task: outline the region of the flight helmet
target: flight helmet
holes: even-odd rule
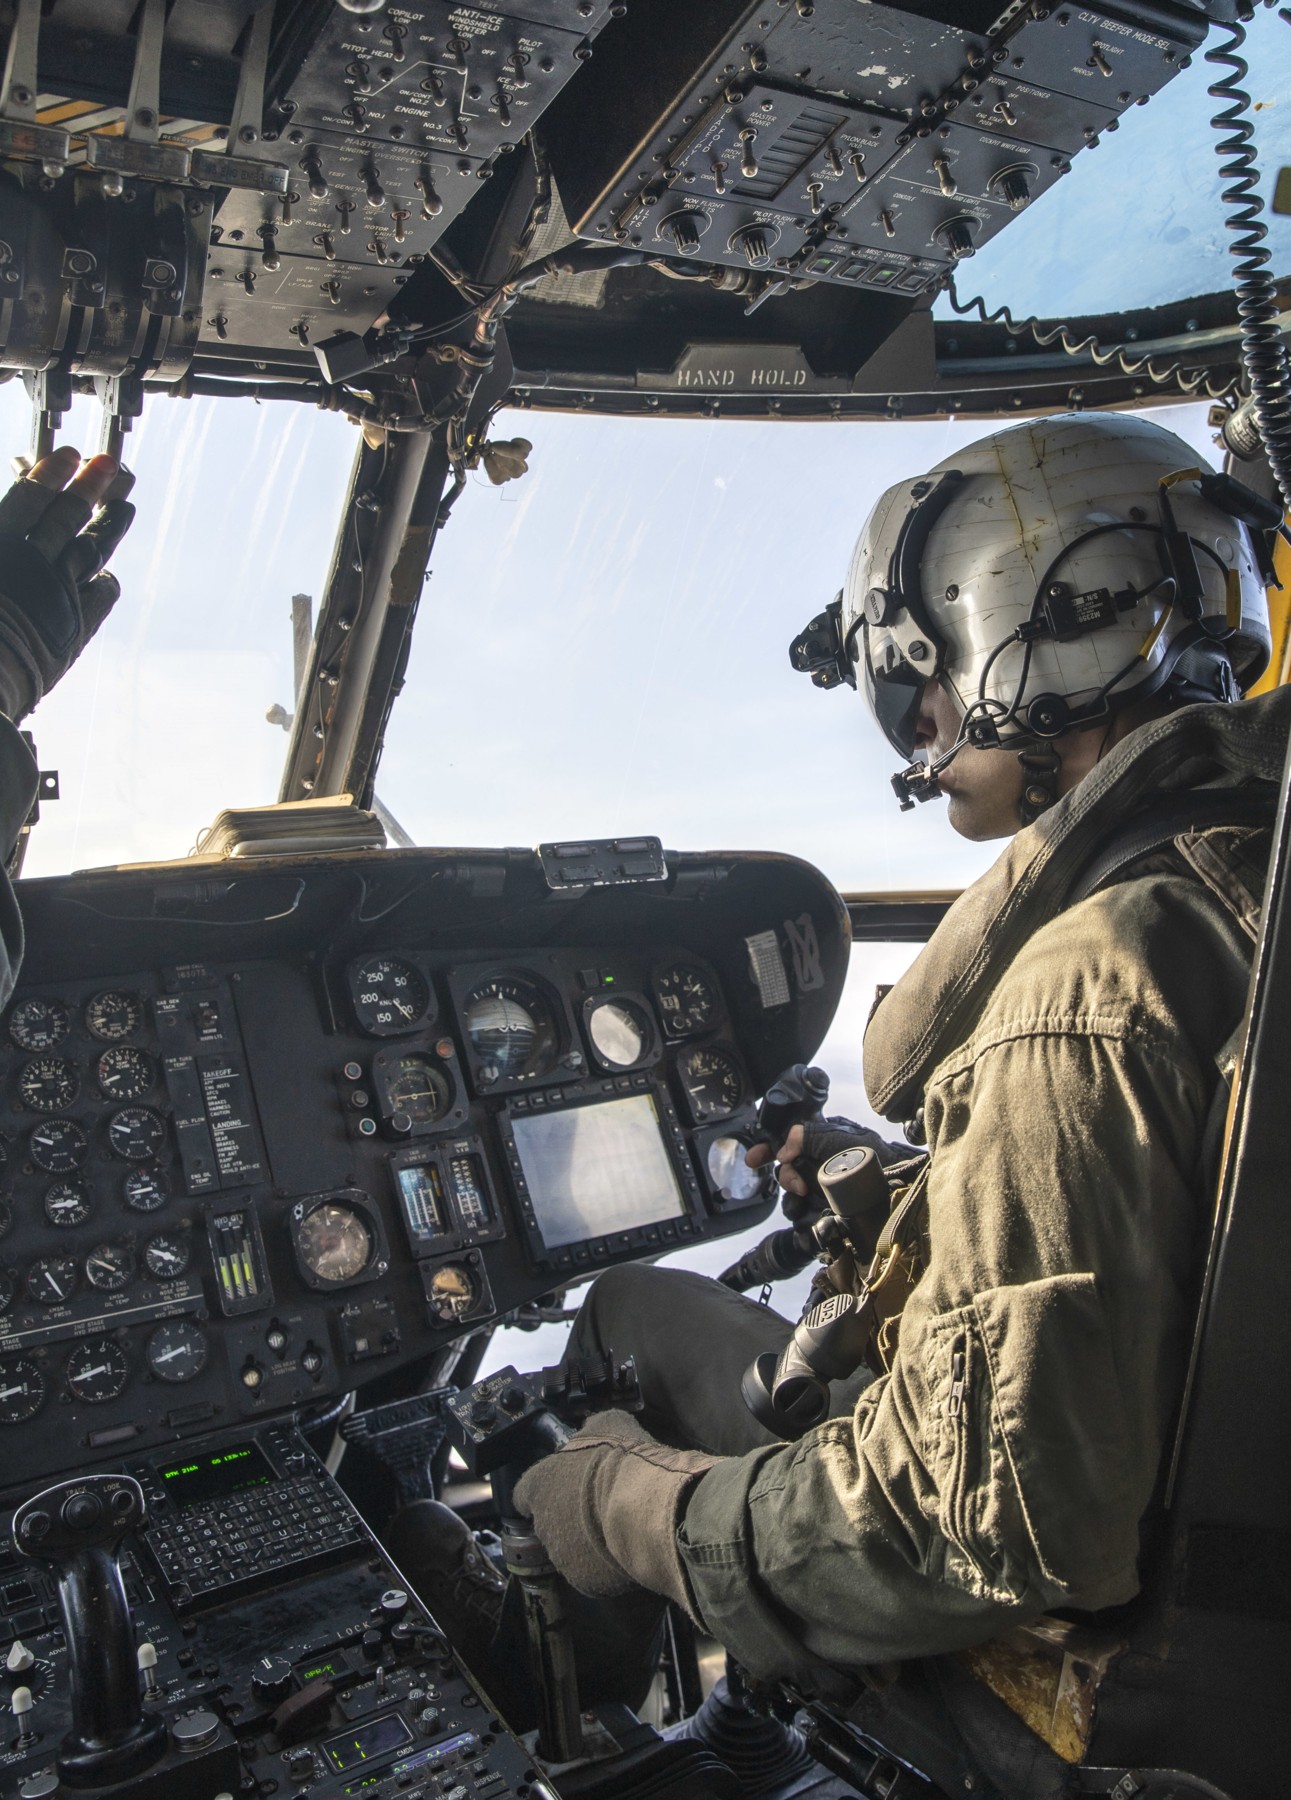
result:
[[[821,686],[860,685],[888,742],[911,764],[892,780],[903,808],[937,793],[936,774],[964,744],[1032,749],[1135,701],[1162,694],[1177,701],[1236,700],[1268,665],[1271,643],[1265,586],[1271,571],[1268,532],[1280,522],[1277,509],[1232,478],[1212,471],[1182,439],[1152,422],[1121,414],[1086,413],[1037,419],[993,434],[954,453],[921,478],[896,483],[881,496],[862,528],[843,592],[792,642],[791,661]],[[923,687],[938,677],[963,710],[958,742],[935,766],[911,761]]]

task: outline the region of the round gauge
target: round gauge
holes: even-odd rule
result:
[[[179,1384],[196,1378],[206,1366],[208,1355],[207,1340],[199,1327],[190,1321],[180,1319],[166,1322],[158,1326],[149,1337],[146,1348],[146,1361],[151,1372],[164,1382]]]
[[[650,1051],[654,1034],[643,1008],[632,1001],[615,999],[596,1003],[586,1014],[587,1029],[594,1053],[604,1068],[627,1069],[641,1062]]]
[[[85,1273],[91,1285],[101,1291],[113,1292],[122,1289],[129,1281],[134,1271],[133,1257],[129,1249],[122,1244],[104,1243],[95,1247],[86,1258]]]
[[[7,1199],[0,1199],[0,1237],[4,1236],[10,1228],[12,1223],[12,1214],[11,1207]]]
[[[678,1060],[678,1071],[688,1099],[690,1113],[695,1124],[726,1116],[736,1110],[743,1096],[744,1084],[739,1066],[731,1052],[718,1046],[696,1046],[684,1052]]]
[[[480,1292],[477,1280],[463,1264],[449,1263],[436,1268],[430,1278],[428,1300],[430,1311],[441,1321],[447,1324],[455,1323],[467,1317],[478,1303]]]
[[[0,1270],[0,1314],[7,1314],[11,1307],[16,1293],[16,1285],[12,1276],[6,1270]]]
[[[452,1087],[446,1074],[427,1055],[414,1053],[399,1055],[384,1053],[390,1057],[379,1077],[383,1092],[382,1110],[389,1119],[402,1112],[414,1126],[434,1124],[450,1111],[453,1103]]]
[[[47,1191],[43,1204],[45,1216],[52,1225],[63,1227],[79,1226],[89,1218],[92,1210],[92,1196],[86,1184],[77,1178],[54,1183]]]
[[[670,1035],[677,1037],[690,1036],[709,1028],[717,1022],[719,1011],[716,993],[710,979],[694,965],[681,962],[669,966],[655,976],[653,984],[655,994],[665,1026]]]
[[[146,1270],[158,1280],[176,1279],[186,1271],[190,1261],[191,1249],[187,1240],[176,1236],[160,1234],[148,1240],[144,1248],[143,1258]]]
[[[65,1059],[56,1057],[39,1057],[25,1064],[19,1071],[16,1084],[19,1097],[26,1108],[43,1113],[56,1113],[74,1104],[80,1091],[80,1080],[74,1065]]]
[[[46,1051],[54,1048],[64,1040],[70,1028],[70,1015],[68,1009],[61,1001],[33,996],[19,1001],[12,1010],[9,1020],[9,1032],[12,1039],[18,1046],[32,1052]]]
[[[163,1176],[158,1172],[140,1169],[131,1171],[125,1178],[123,1193],[126,1205],[132,1210],[146,1213],[158,1210],[165,1205],[169,1197],[169,1188]]]
[[[371,1259],[374,1247],[372,1233],[365,1221],[350,1208],[330,1201],[314,1207],[297,1225],[295,1235],[297,1252],[304,1266],[317,1280],[330,1284],[351,1282],[364,1271]]]
[[[85,1132],[74,1120],[63,1118],[51,1118],[33,1129],[28,1143],[32,1161],[45,1172],[58,1175],[67,1174],[80,1167],[88,1154],[89,1146]]]
[[[710,1142],[706,1159],[710,1179],[715,1189],[725,1199],[739,1204],[756,1199],[766,1191],[768,1164],[761,1169],[750,1168],[745,1159],[747,1145],[738,1138],[723,1135]]]
[[[551,1005],[532,983],[503,976],[481,984],[467,998],[464,1014],[465,1028],[478,1062],[477,1079],[481,1084],[532,1079],[549,1074],[559,1055],[559,1033]]]
[[[158,1154],[165,1144],[165,1125],[163,1119],[150,1108],[135,1106],[122,1108],[111,1116],[108,1122],[107,1133],[109,1145],[116,1154],[128,1161],[141,1162]]]
[[[431,991],[426,977],[412,965],[394,956],[371,954],[352,965],[349,973],[350,991],[359,1028],[373,1036],[389,1036],[411,1031],[423,1022],[431,1006]]]
[[[95,995],[87,1004],[85,1010],[85,1024],[90,1033],[101,1041],[114,1043],[127,1038],[139,1028],[142,1017],[141,1003],[135,994],[117,991],[107,991]]]
[[[45,1397],[46,1385],[42,1373],[33,1361],[26,1357],[20,1356],[0,1360],[0,1423],[15,1424],[31,1419],[39,1410]]]
[[[127,1384],[129,1372],[127,1357],[123,1348],[113,1340],[107,1338],[78,1345],[70,1355],[66,1367],[67,1387],[76,1399],[93,1404],[108,1401],[118,1396]]]
[[[119,1103],[137,1100],[154,1085],[155,1073],[153,1062],[146,1052],[133,1046],[117,1046],[107,1050],[99,1057],[95,1071],[99,1087],[106,1097]]]
[[[78,1276],[77,1263],[71,1257],[43,1258],[32,1265],[26,1277],[26,1285],[32,1299],[43,1305],[56,1306],[64,1304],[75,1290]]]

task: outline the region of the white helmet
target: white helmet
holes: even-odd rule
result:
[[[822,686],[855,685],[859,665],[872,711],[889,742],[910,760],[923,687],[939,676],[964,709],[958,744],[1029,746],[1167,689],[1179,700],[1234,699],[1263,672],[1272,653],[1265,585],[1271,568],[1265,532],[1278,524],[1277,509],[1232,478],[1205,468],[1183,440],[1153,423],[1120,414],[1090,413],[1045,418],[1006,429],[961,450],[924,476],[887,489],[865,522],[842,594],[793,641],[790,659]],[[936,793],[935,771],[920,763],[893,780],[903,804]]]

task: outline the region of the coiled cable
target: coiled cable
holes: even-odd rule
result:
[[[1122,372],[1131,375],[1144,374],[1157,385],[1173,385],[1193,399],[1202,393],[1214,401],[1235,398],[1239,386],[1236,377],[1223,377],[1180,360],[1162,364],[1150,355],[1137,355],[1126,345],[1104,346],[1091,334],[1076,340],[1067,321],[1043,321],[1035,314],[1019,322],[1005,303],[989,314],[982,296],[960,303],[952,274],[946,275],[945,288],[951,307],[963,317],[974,312],[983,324],[1002,323],[1010,334],[1016,337],[1028,335],[1043,349],[1057,342],[1067,355],[1079,359],[1087,357],[1100,366],[1115,362]]]
[[[1278,322],[1278,298],[1269,268],[1270,254],[1263,241],[1268,230],[1260,217],[1263,207],[1253,141],[1255,128],[1248,115],[1251,97],[1240,84],[1248,74],[1248,65],[1238,53],[1247,36],[1241,24],[1231,24],[1229,40],[1204,53],[1207,63],[1227,67],[1230,72],[1207,89],[1210,96],[1228,104],[1210,120],[1216,130],[1226,134],[1215,148],[1223,161],[1220,175],[1227,184],[1220,197],[1228,212],[1229,248],[1235,264],[1235,282],[1243,361],[1255,416],[1273,476],[1281,492],[1284,505],[1291,504],[1291,364]]]

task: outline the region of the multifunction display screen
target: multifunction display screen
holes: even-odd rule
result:
[[[685,1200],[662,1135],[660,1118],[652,1095],[644,1094],[541,1114],[512,1116],[510,1124],[538,1229],[548,1249],[684,1216]]]
[[[249,1487],[270,1484],[276,1480],[273,1468],[256,1444],[248,1442],[228,1447],[215,1454],[183,1459],[167,1465],[155,1465],[155,1469],[165,1491],[177,1507],[183,1507],[210,1502]]]

